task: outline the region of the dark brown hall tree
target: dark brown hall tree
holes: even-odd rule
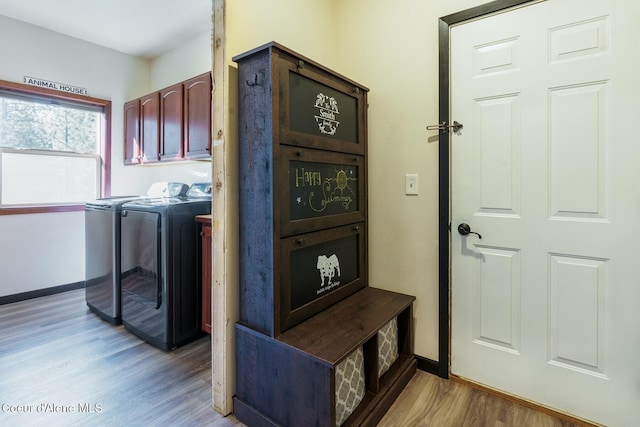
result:
[[[270,43],[233,58],[238,63],[240,240],[240,320],[236,325],[236,394],[234,398],[234,413],[239,420],[250,426],[305,426],[376,425],[417,369],[413,350],[412,307],[415,297],[370,287],[368,281],[367,230],[367,97],[368,89],[276,43]]]

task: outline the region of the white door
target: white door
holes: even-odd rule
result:
[[[452,310],[451,373],[585,419],[613,426],[637,426],[640,421],[640,131],[640,2],[633,0],[550,0],[451,28],[451,117],[465,126],[451,138],[451,252]],[[461,235],[456,228],[467,223],[475,234]]]

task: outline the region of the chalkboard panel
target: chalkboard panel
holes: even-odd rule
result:
[[[291,255],[291,309],[294,310],[314,300],[327,294],[345,284],[354,281],[358,276],[358,237],[354,235],[340,239],[323,243],[293,251]]]
[[[294,72],[289,71],[289,126],[291,130],[308,134],[355,143],[358,143],[358,132],[357,99]]]
[[[283,239],[282,266],[280,288],[281,331],[286,329],[315,314],[360,289],[366,286],[366,272],[364,268],[366,240],[366,232],[364,223],[359,223]]]
[[[332,164],[302,161],[290,161],[289,169],[290,218],[294,220],[318,217],[327,215],[340,214],[358,211],[358,167],[353,165]]]
[[[364,221],[365,196],[364,179],[365,173],[364,158],[353,154],[336,153],[308,148],[281,146],[281,160],[279,180],[281,211],[281,236],[304,233],[351,223]]]

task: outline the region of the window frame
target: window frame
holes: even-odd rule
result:
[[[26,97],[41,98],[45,97],[53,100],[70,101],[100,108],[104,116],[104,138],[101,145],[99,154],[101,158],[100,187],[100,197],[108,197],[111,192],[111,127],[112,123],[111,110],[111,101],[107,100],[34,86],[18,83],[0,80],[0,90],[16,93]],[[0,207],[0,215],[32,214],[37,213],[62,212],[80,211],[84,210],[84,204],[77,204],[49,204],[21,206]]]

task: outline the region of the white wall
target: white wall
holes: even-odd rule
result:
[[[370,285],[417,296],[414,306],[416,354],[438,361],[438,144],[435,132],[426,131],[426,125],[438,124],[438,18],[485,3],[489,0],[450,0],[446,2],[428,2],[420,0],[400,0],[390,3],[384,0],[352,0],[339,3],[337,27],[341,44],[339,63],[346,74],[357,81],[361,81],[371,89],[369,96],[369,249]],[[406,173],[419,174],[419,195],[405,196],[405,177]]]
[[[21,83],[25,75],[87,88],[89,96],[112,100],[112,195],[144,193],[152,182],[163,180],[180,180],[189,183],[211,179],[210,162],[189,162],[166,166],[144,167],[130,166],[125,168],[123,164],[123,105],[125,101],[144,95],[152,91],[152,74],[159,81],[166,76],[187,74],[185,79],[209,70],[192,61],[172,62],[157,58],[155,68],[149,61],[127,55],[5,17],[0,15],[0,27],[3,35],[0,39],[0,56],[2,60],[0,79]],[[84,281],[84,217],[82,212],[0,216],[0,296]],[[210,49],[201,42],[187,43],[185,49],[192,55],[197,46],[203,50],[201,56],[206,57],[210,65]],[[181,47],[167,54],[179,58]]]
[[[414,306],[415,328],[415,353],[438,361],[438,141],[428,139],[436,134],[425,131],[425,126],[438,122],[438,18],[462,10],[485,3],[489,0],[453,0],[446,2],[366,0],[301,2],[293,0],[282,0],[266,4],[235,0],[227,2],[227,53],[232,56],[271,40],[275,40],[370,88],[369,100],[369,177],[369,269],[370,285],[417,296]],[[415,196],[404,195],[406,173],[419,174],[419,194]],[[230,113],[231,124],[236,118]]]
[[[211,32],[207,32],[152,60],[150,64],[149,92],[159,90],[204,73],[211,71]],[[188,183],[211,181],[211,173],[212,165],[210,161],[201,161],[197,162],[182,162],[178,165],[161,165],[143,166],[145,175],[145,188],[153,182],[171,180]],[[120,186],[120,178],[125,179],[125,186],[129,175],[136,171],[128,170],[139,168],[129,166],[120,168],[120,172],[114,175]]]
[[[157,164],[137,166],[124,166],[121,160],[123,156],[123,110],[121,104],[114,108],[114,126],[112,138],[113,143],[112,150],[112,194],[143,194],[153,182],[162,181],[174,181],[188,183],[211,181],[211,161],[193,161],[170,164]],[[132,94],[124,99],[127,101],[191,78],[211,70],[211,37],[209,31],[160,56],[148,62],[148,76],[145,82],[145,88],[143,93]],[[116,125],[115,115],[120,124]]]
[[[159,90],[174,84],[178,82],[183,81],[206,72],[211,71],[211,32],[206,32],[187,42],[181,46],[166,53],[156,58],[151,61],[151,68],[150,85],[152,90]]]
[[[275,41],[330,68],[336,67],[340,48],[335,20],[337,11],[336,5],[341,2],[334,0],[307,0],[303,1],[287,0],[271,0],[267,2],[251,0],[227,0],[226,4],[227,46],[226,46],[229,64],[236,65],[231,61],[232,57],[266,43]]]

